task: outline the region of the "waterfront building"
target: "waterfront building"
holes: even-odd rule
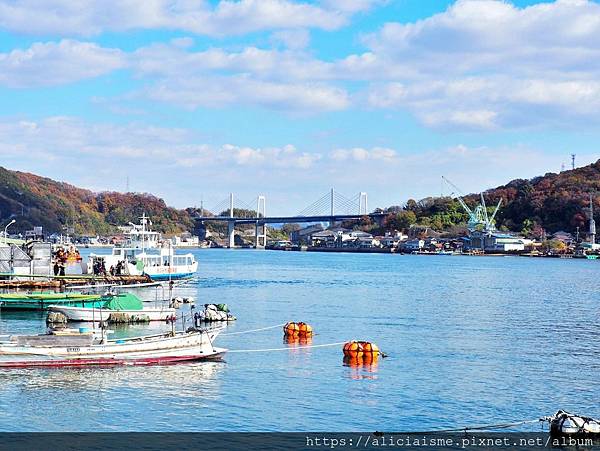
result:
[[[507,233],[493,232],[482,232],[474,231],[469,234],[469,236],[464,238],[465,242],[464,248],[467,250],[483,250],[484,252],[495,253],[506,253],[521,252],[525,250],[525,244],[524,239]]]
[[[402,246],[403,250],[410,252],[415,251],[419,251],[423,249],[425,245],[425,240],[416,238],[417,239],[410,239],[404,242]]]
[[[313,234],[320,232],[324,230],[323,226],[320,224],[313,224],[299,230],[292,231],[290,235],[291,241],[298,244],[312,244],[312,238]]]
[[[348,247],[367,248],[377,246],[379,245],[371,234],[361,231],[352,231],[343,233],[339,237],[338,243],[343,247]]]
[[[325,230],[311,234],[310,238],[311,240],[311,246],[316,247],[334,247],[337,240],[337,234],[330,230]]]

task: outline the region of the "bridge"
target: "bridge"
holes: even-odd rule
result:
[[[228,199],[222,201],[207,211],[219,214],[219,216],[205,216],[203,206],[200,214],[196,219],[202,222],[227,222],[228,228],[228,245],[230,249],[234,247],[235,228],[236,224],[255,224],[255,247],[264,247],[266,243],[267,232],[266,225],[271,224],[296,223],[309,223],[328,222],[332,224],[338,221],[357,220],[366,216],[376,219],[380,219],[386,215],[385,213],[368,211],[368,194],[362,191],[352,198],[347,198],[331,188],[331,191],[314,202],[296,215],[290,216],[266,216],[266,197],[261,195],[256,198],[256,208],[238,199],[235,205],[233,193],[230,194]],[[235,208],[241,208],[245,210],[253,211],[256,217],[248,217],[234,216]]]

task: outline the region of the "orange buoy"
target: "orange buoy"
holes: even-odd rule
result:
[[[294,322],[289,322],[283,327],[284,335],[289,336],[299,335],[299,329],[298,325]]]
[[[363,353],[367,354],[378,355],[379,353],[379,349],[377,345],[373,343],[369,342],[361,342],[363,350]]]
[[[362,346],[360,342],[356,341],[352,341],[344,344],[343,351],[345,355],[350,356],[355,356],[359,354],[362,354]]]
[[[283,328],[284,336],[313,336],[313,330],[311,326],[303,322],[288,322]]]
[[[311,326],[303,322],[299,322],[298,324],[299,330],[299,334],[302,336],[312,336],[313,332]]]
[[[354,358],[364,359],[366,358],[370,360],[376,359],[379,355],[380,351],[377,345],[373,343],[364,341],[351,341],[344,344],[343,348],[343,352],[344,356]]]

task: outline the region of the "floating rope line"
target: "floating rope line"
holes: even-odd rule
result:
[[[328,344],[312,345],[298,346],[278,348],[260,349],[235,350],[228,350],[228,353],[234,353],[255,352],[264,352],[281,351],[285,351],[303,349],[307,349],[316,348],[338,346],[342,345],[346,342],[329,343]]]
[[[509,423],[494,424],[459,428],[451,429],[434,430],[422,432],[419,433],[441,433],[464,432],[478,430],[507,429],[506,428],[527,424],[538,423],[546,420],[542,418],[542,419],[529,420],[525,420]]]
[[[226,336],[242,334],[261,331],[266,330],[282,327],[288,323],[283,323],[277,325],[261,328],[250,330],[236,332],[228,333],[221,333],[220,336]]]

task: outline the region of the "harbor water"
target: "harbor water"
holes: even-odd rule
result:
[[[600,274],[599,261],[525,258],[314,253],[211,249],[193,251],[199,263],[198,280],[177,294],[194,297],[198,308],[205,303],[227,303],[238,320],[227,328],[228,333],[266,327],[290,321],[305,321],[314,327],[313,346],[360,338],[375,342],[390,357],[379,360],[375,366],[356,367],[343,365],[341,346],[296,349],[283,341],[281,328],[219,337],[215,344],[233,350],[221,362],[195,363],[165,366],[61,369],[5,369],[0,372],[0,431],[355,431],[359,430],[418,431],[533,419],[564,409],[599,418],[597,395],[600,388],[600,295],[596,287]],[[44,332],[46,315],[28,312],[0,314],[0,334]],[[144,334],[170,325],[118,327],[119,335]],[[520,430],[540,430],[536,424]],[[275,349],[267,352],[245,352],[261,349]]]

